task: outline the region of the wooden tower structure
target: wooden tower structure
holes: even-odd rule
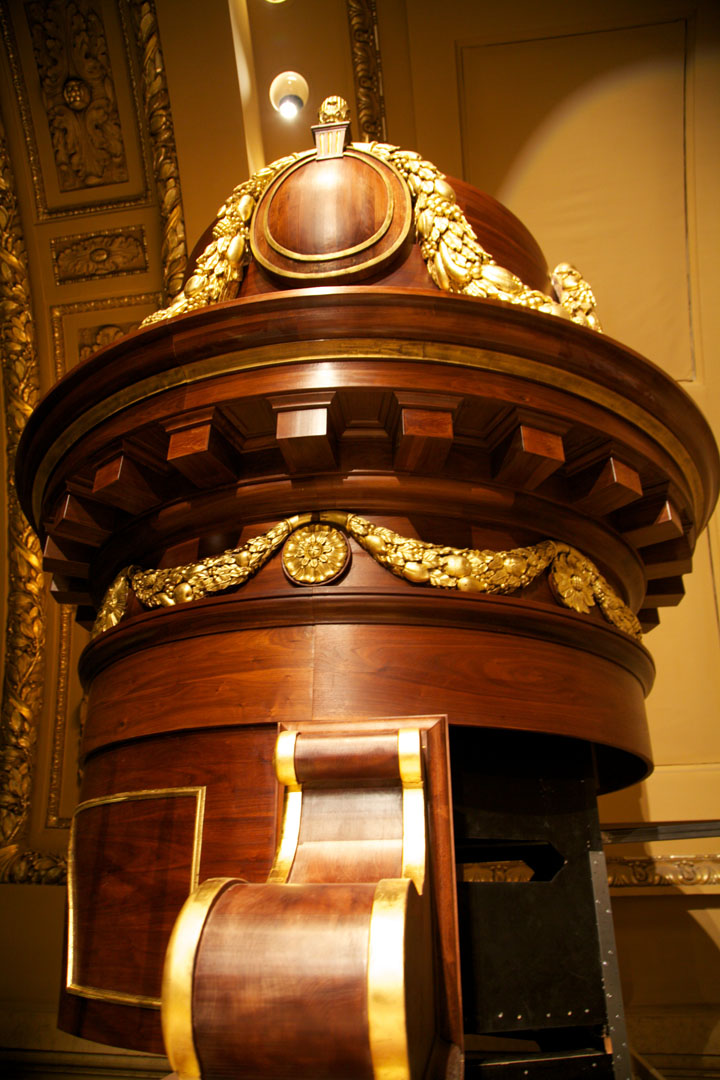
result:
[[[651,766],[644,707],[654,668],[640,636],[682,592],[681,578],[717,496],[718,456],[707,425],[687,395],[656,366],[602,333],[589,284],[565,263],[550,273],[537,243],[509,210],[411,152],[382,144],[352,144],[344,102],[329,98],[314,131],[315,146],[265,168],[234,190],[198,247],[183,291],[172,305],[71,371],[43,400],[26,427],[19,456],[18,489],[41,537],[55,595],[95,626],[80,666],[88,694],[81,801],[74,818],[70,862],[68,952],[60,1023],[83,1037],[151,1051],[166,1049],[179,1078],[416,1080],[467,1075],[629,1077],[596,796],[640,779]]]

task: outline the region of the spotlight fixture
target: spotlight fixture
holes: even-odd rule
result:
[[[308,83],[298,72],[286,71],[276,76],[272,81],[269,92],[270,100],[274,108],[287,120],[294,119],[307,102],[309,93]]]

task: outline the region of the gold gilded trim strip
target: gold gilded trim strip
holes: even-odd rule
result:
[[[403,827],[402,858],[401,876],[412,880],[419,894],[423,895],[426,867],[426,832],[425,797],[423,785],[420,731],[416,727],[398,730],[398,756],[403,798],[402,803]]]
[[[283,817],[280,841],[267,879],[268,883],[284,884],[288,879],[297,851],[302,813],[302,787],[286,787],[284,799]]]
[[[347,359],[422,361],[463,367],[526,379],[581,398],[610,412],[633,425],[650,437],[677,463],[685,475],[692,493],[694,516],[702,520],[704,503],[702,482],[694,462],[677,436],[651,413],[623,396],[576,373],[530,358],[463,345],[418,342],[404,339],[378,339],[349,338],[330,341],[280,343],[207,358],[176,367],[127,387],[86,411],[71,424],[47,451],[37,470],[33,491],[33,515],[40,520],[44,490],[52,472],[65,453],[82,437],[95,427],[126,409],[165,391],[210,379],[220,375],[290,364]]]
[[[628,856],[622,857],[607,857],[608,874],[610,887],[615,889],[632,888],[650,888],[654,889],[720,887],[720,854],[690,856],[680,855],[648,856],[636,858]]]
[[[72,628],[75,609],[72,605],[60,605],[60,615],[58,631],[57,664],[52,756],[48,802],[45,823],[47,828],[69,828],[72,819],[60,817],[60,805],[62,786],[63,763],[67,725],[68,695]]]
[[[191,894],[178,915],[167,948],[162,980],[161,1022],[166,1051],[172,1067],[180,1080],[200,1080],[201,1074],[193,1033],[192,994],[195,957],[201,934],[211,908],[224,890],[236,880],[231,878],[212,878],[206,880]]]
[[[66,989],[75,995],[90,999],[160,1009],[161,999],[146,996],[83,985],[75,981],[75,970],[77,927],[76,923],[77,909],[75,870],[76,826],[78,815],[92,808],[126,802],[177,797],[192,797],[196,799],[189,890],[190,894],[197,888],[199,877],[206,793],[205,786],[139,790],[95,798],[79,804],[74,813],[71,827],[68,860],[68,939],[66,977]]]
[[[293,731],[282,731],[278,736],[274,753],[274,768],[279,783],[287,787],[298,787],[298,781],[295,769],[294,757],[297,732]]]
[[[8,565],[7,608],[4,641],[4,672],[0,729],[0,788],[4,794],[0,811],[0,883],[61,883],[65,877],[65,861],[62,856],[29,851],[21,843],[28,829],[38,723],[43,701],[46,625],[46,600],[38,539],[22,513],[15,485],[15,461],[19,439],[39,394],[39,376],[25,245],[21,227],[13,172],[3,124],[0,120],[0,295],[3,316],[0,325],[0,345],[6,443],[6,486]]]
[[[414,887],[410,879],[382,879],[376,886],[370,920],[368,952],[367,999],[369,1040],[374,1080],[410,1080],[410,1068],[407,1037],[405,995],[405,930],[409,890]]]

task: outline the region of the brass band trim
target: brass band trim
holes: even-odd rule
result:
[[[419,894],[423,895],[426,866],[425,796],[423,787],[420,731],[416,727],[398,730],[398,756],[403,799],[402,804],[403,826],[402,861],[401,877],[412,879]]]
[[[179,1080],[201,1080],[201,1072],[193,1035],[192,999],[195,958],[200,938],[210,910],[222,892],[229,886],[236,883],[236,878],[212,878],[206,880],[191,894],[178,915],[169,940],[163,971],[161,1023],[167,1056]]]
[[[279,733],[276,741],[273,762],[277,779],[285,788],[283,815],[280,838],[268,876],[267,882],[282,884],[287,881],[295,858],[299,837],[302,812],[302,786],[298,783],[294,760],[297,732],[285,730]]]
[[[260,222],[265,240],[278,253],[291,260],[301,262],[328,262],[354,255],[378,242],[387,231],[392,221],[394,209],[394,197],[387,177],[376,161],[367,155],[348,149],[344,155],[364,162],[380,176],[384,184],[388,200],[388,207],[383,222],[371,237],[366,240],[348,248],[322,254],[304,254],[285,247],[275,240],[270,231],[268,224],[268,217],[271,200],[285,181],[298,169],[307,164],[307,159],[296,161],[275,179],[263,196],[260,211]],[[286,271],[278,267],[259,256],[253,245],[253,253],[258,260],[269,269],[284,275]],[[299,273],[291,276],[317,276],[313,274]],[[404,229],[403,238],[408,231]]]
[[[273,761],[276,776],[280,784],[286,787],[295,787],[299,785],[296,773],[294,760],[297,732],[285,730],[279,733],[276,742]]]
[[[410,1068],[407,1037],[405,995],[405,933],[408,896],[413,883],[408,879],[383,879],[376,885],[370,919],[368,953],[367,996],[369,1041],[374,1080],[410,1080]]]
[[[76,891],[77,884],[75,871],[76,827],[78,815],[87,810],[109,804],[175,797],[194,797],[196,801],[189,893],[197,888],[199,876],[206,792],[205,786],[179,788],[151,789],[120,793],[88,800],[78,805],[74,812],[71,825],[68,858],[68,938],[66,976],[66,988],[68,992],[88,999],[160,1009],[161,999],[147,996],[89,986],[78,983],[75,978],[77,928],[76,923],[77,912]]]
[[[126,387],[80,414],[63,432],[47,451],[37,469],[33,486],[32,508],[35,521],[41,521],[44,492],[52,472],[62,458],[79,439],[95,427],[128,408],[166,391],[227,374],[282,365],[347,359],[378,360],[396,359],[444,364],[530,379],[566,394],[573,394],[607,410],[637,427],[654,440],[676,461],[686,477],[691,490],[695,518],[702,521],[704,500],[701,478],[693,460],[678,437],[650,412],[628,400],[624,396],[581,375],[531,358],[469,346],[437,342],[429,343],[399,339],[377,339],[347,338],[309,342],[288,342],[254,347],[240,352],[212,356],[173,368]]]

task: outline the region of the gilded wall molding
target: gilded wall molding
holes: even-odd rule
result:
[[[43,105],[45,110],[60,191],[68,192],[127,182],[129,173],[104,23],[99,8],[88,0],[26,0],[24,11],[30,33]]]
[[[613,888],[652,888],[720,886],[720,854],[690,856],[678,855],[635,857],[607,857],[609,885]]]
[[[67,371],[67,354],[63,322],[67,316],[135,307],[153,307],[161,301],[161,294],[154,292],[140,294],[111,297],[106,299],[55,305],[50,308],[50,320],[52,334],[55,378],[60,379]],[[119,324],[103,323],[88,329],[95,335],[101,334],[102,330],[107,327],[109,340],[113,340],[120,335],[113,332],[113,327],[124,333],[137,327],[141,321],[141,316],[135,321]],[[87,346],[88,341],[79,334],[78,345],[78,354],[83,346]],[[110,343],[100,339],[98,347]]]
[[[161,221],[161,253],[164,301],[170,302],[181,289],[187,264],[187,253],[178,164],[171,110],[155,8],[153,0],[130,0],[130,10],[140,56],[143,95],[152,156],[152,163]]]
[[[387,137],[385,107],[383,92],[381,59],[378,34],[376,0],[346,0],[346,4],[350,33],[352,61],[359,130],[359,141],[385,141]]]
[[[4,127],[0,125],[0,280],[2,367],[6,437],[6,489],[8,528],[8,562],[7,617],[5,635],[5,666],[0,726],[0,882],[30,883],[62,880],[64,873],[64,858],[25,850],[23,844],[29,824],[37,727],[43,699],[44,653],[46,626],[45,598],[39,542],[23,515],[16,492],[14,474],[16,451],[22,431],[39,395],[39,368],[35,347],[29,279],[14,182]]]
[[[51,239],[50,246],[54,275],[57,284],[95,280],[106,277],[146,272],[148,268],[147,242],[144,229],[140,224],[134,226],[76,234]]]
[[[40,223],[61,218],[70,218],[108,210],[128,209],[148,205],[149,182],[145,158],[141,153],[142,191],[136,195],[111,198],[101,195],[102,185],[80,189],[89,193],[95,191],[99,197],[64,206],[50,207],[43,175],[42,163],[35,131],[35,123],[10,12],[9,0],[0,0],[0,32],[4,41],[15,98],[15,102],[20,118],[31,176],[36,217]],[[122,3],[119,7],[124,46],[128,61],[131,96],[136,123],[140,115],[139,91],[133,65],[130,61],[131,41]]]

